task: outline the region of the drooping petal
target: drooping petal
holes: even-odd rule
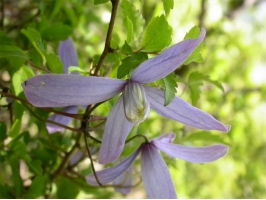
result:
[[[126,85],[124,90],[123,93],[123,101],[124,105],[125,115],[128,120],[136,125],[145,120],[148,116],[150,112],[150,105],[146,95],[144,87],[140,84],[135,82],[131,82]]]
[[[175,190],[175,188],[168,169],[164,161],[158,151],[153,145],[149,144],[147,145],[143,145],[142,149],[141,164],[141,168],[142,178],[147,195],[148,198],[155,199],[176,199],[177,197]]]
[[[176,135],[174,133],[170,132],[171,133],[167,133],[160,136],[152,139],[152,141],[159,141],[165,143],[170,143],[175,139]]]
[[[60,107],[76,105],[85,105],[94,104],[111,98],[122,91],[127,81],[102,77],[87,76],[80,76],[68,74],[47,74],[45,75],[38,75],[31,78],[26,81],[22,84],[25,94],[30,103],[37,107]]]
[[[115,188],[115,191],[123,194],[126,195],[131,192],[133,186],[132,184],[133,178],[132,174],[133,172],[132,165],[127,171],[120,176],[120,177],[113,181],[113,184]]]
[[[48,119],[48,120],[56,122],[67,126],[73,119],[73,118],[66,116],[58,114],[52,114]],[[64,128],[50,123],[46,123],[46,127],[49,133],[51,134],[56,132],[60,132],[64,130]],[[69,106],[62,109],[61,112],[63,112],[71,114],[76,114],[78,110],[78,107],[76,106]]]
[[[181,159],[186,161],[198,163],[203,163],[212,162],[226,155],[228,151],[228,147],[224,145],[218,144],[220,145],[215,145],[203,147],[188,147],[180,145],[174,144],[164,143],[157,140],[154,140],[150,142],[156,146],[156,147],[170,156]]]
[[[112,182],[118,178],[124,173],[128,170],[133,163],[136,158],[141,150],[141,147],[138,148],[138,149],[133,152],[130,156],[117,165],[113,166],[114,167],[107,168],[103,170],[96,172],[97,176],[101,183],[101,184],[105,185],[108,183]],[[95,178],[93,174],[89,174],[91,175],[86,176],[86,180],[88,184],[94,185],[98,185]]]
[[[120,96],[118,100],[114,106],[113,107],[107,118],[105,126],[105,131],[103,135],[101,147],[99,153],[99,162],[100,164],[104,164],[115,161],[119,156],[123,150],[126,138],[132,128],[133,124],[126,119],[124,111],[123,102],[122,96]]]
[[[180,98],[179,97],[175,97],[171,103],[167,106],[164,106],[164,91],[149,87],[145,87],[146,93],[150,102],[151,109],[152,108],[158,113],[163,116],[180,122],[190,126],[205,130],[217,130],[227,132],[230,130],[230,127],[224,125],[209,114],[204,112],[197,108],[189,104]]]
[[[200,43],[203,39],[205,36],[206,31],[203,29],[201,29],[201,33],[199,37],[195,39],[192,39],[186,40],[174,45],[157,56],[153,58],[147,60],[137,67],[134,71],[131,77],[131,80],[141,83],[146,83],[155,81],[160,79],[164,77],[172,72],[184,62]]]
[[[67,74],[68,72],[68,68],[71,66],[78,66],[78,58],[76,50],[74,46],[73,41],[71,37],[68,38],[68,39],[59,43],[58,53],[61,60],[63,64],[64,68],[64,74]]]

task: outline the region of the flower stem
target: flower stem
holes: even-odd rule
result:
[[[132,137],[125,141],[127,142],[124,143],[127,143],[136,138],[136,137],[140,137],[144,138],[145,142],[145,143],[149,143],[149,141],[147,137],[141,134],[138,134]]]
[[[112,6],[111,18],[110,21],[106,38],[105,46],[102,54],[97,65],[93,74],[91,75],[96,76],[97,76],[102,65],[110,49],[110,45],[112,36],[112,33],[114,25],[115,19],[117,13],[118,3],[119,5],[119,0],[111,0]]]

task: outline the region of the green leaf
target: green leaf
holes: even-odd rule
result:
[[[146,53],[140,52],[142,53],[135,53],[128,57],[122,60],[122,64],[119,67],[117,73],[117,78],[122,78],[128,74],[129,74],[131,70],[135,69],[138,65],[147,59],[148,59],[148,57]]]
[[[94,0],[94,5],[97,5],[105,3],[109,1],[110,0]]]
[[[52,1],[53,5],[52,6],[53,9],[51,14],[51,18],[55,17],[60,10],[62,6],[65,2],[65,0],[55,0],[57,1]]]
[[[174,99],[176,91],[177,84],[175,79],[175,75],[172,73],[167,76],[163,78],[163,80],[165,87],[165,97],[164,106],[166,106]]]
[[[80,74],[88,75],[90,73],[86,71],[85,70],[80,68],[81,67],[75,66],[71,66],[68,68],[68,72],[69,74],[73,72],[76,72]]]
[[[43,171],[42,168],[41,164],[42,166],[42,162],[39,160],[35,160],[27,162],[28,166],[38,175],[42,175]]]
[[[7,131],[6,124],[4,122],[0,122],[0,143],[4,141],[6,139],[7,135]]]
[[[186,60],[184,63],[184,65],[186,65],[192,62],[202,63],[204,60],[201,54],[201,51],[203,47],[203,43],[201,42],[197,47],[190,55]],[[198,26],[194,26],[194,27],[190,29],[190,30],[185,36],[184,40],[190,39],[194,39],[198,37],[199,37],[200,33],[200,28]]]
[[[10,199],[14,198],[12,195],[12,188],[6,184],[2,185],[2,182],[0,185],[0,198],[3,199]]]
[[[7,35],[3,32],[0,32],[0,45],[15,45],[15,44],[14,40],[6,36]]]
[[[59,199],[75,199],[78,194],[80,190],[79,191],[79,186],[78,186],[72,181],[62,176],[60,177],[58,177],[55,182],[56,182],[57,187],[57,191],[56,191],[58,200]]]
[[[57,55],[53,54],[46,54],[45,56],[48,64],[48,68],[54,73],[62,74],[63,72],[63,65],[60,59]]]
[[[44,56],[42,52],[38,47],[36,43],[36,41],[41,40],[41,36],[39,32],[36,30],[32,28],[28,28],[26,29],[22,29],[21,32],[23,34],[30,40],[32,44],[38,52],[42,57],[44,60]]]
[[[129,18],[133,25],[133,32],[135,36],[139,37],[140,33],[143,31],[143,27],[145,23],[145,22],[142,15],[140,11],[136,9],[136,8],[133,1],[126,0],[122,0],[121,4],[120,4],[122,8],[124,15],[124,16]]]
[[[21,119],[15,119],[14,123],[12,125],[11,129],[9,133],[9,137],[15,138],[19,133],[20,131],[21,123]]]
[[[16,198],[22,198],[23,185],[22,178],[21,179],[19,168],[20,170],[19,163],[19,159],[17,157],[13,156],[11,156],[9,160],[12,171],[11,179],[12,179],[14,186],[14,190]]]
[[[198,72],[195,72],[191,73],[188,79],[188,86],[190,90],[191,97],[192,103],[192,105],[196,105],[197,102],[200,97],[201,89],[200,91],[200,86],[204,85],[203,84],[203,81],[207,81],[207,82],[211,83],[216,86],[222,91],[224,91],[222,84],[220,82],[213,80],[210,79],[208,75],[204,75]]]
[[[22,66],[19,70],[14,73],[12,77],[12,88],[14,92],[17,96],[23,91],[23,89],[21,85],[21,83],[35,75],[34,74],[33,71],[27,66]]]
[[[7,57],[18,57],[22,58],[26,60],[28,59],[27,55],[19,48],[13,45],[9,45],[1,44],[0,49],[0,58]]]
[[[134,39],[133,30],[133,24],[131,20],[127,17],[124,19],[124,24],[127,30],[127,42],[129,43]]]
[[[73,30],[73,28],[67,25],[63,25],[63,24],[56,23],[46,28],[41,32],[42,38],[49,41],[52,40],[65,40],[72,34]]]
[[[121,49],[121,53],[125,54],[129,54],[133,53],[133,52],[131,48],[127,42],[126,40],[125,42]]]
[[[29,188],[29,189],[26,194],[26,198],[31,198],[31,199],[35,198],[34,199],[44,195],[46,191],[46,186],[48,182],[48,177],[46,176],[36,176],[33,180]]]
[[[168,15],[169,14],[171,9],[173,9],[174,5],[174,0],[161,0],[163,1],[164,11],[165,9],[165,14]]]
[[[144,37],[142,43],[142,49],[148,51],[155,52],[160,51],[166,47],[170,44],[172,39],[171,40],[172,29],[169,25],[164,15],[161,15],[161,16],[153,18],[149,24],[144,34]]]

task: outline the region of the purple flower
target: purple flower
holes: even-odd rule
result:
[[[99,163],[104,164],[112,162],[118,158],[123,149],[126,138],[133,126],[144,120],[149,115],[150,107],[161,115],[168,118],[200,129],[209,130],[229,131],[229,126],[225,126],[210,115],[187,103],[179,97],[175,97],[169,105],[164,106],[164,91],[143,85],[146,83],[155,81],[164,77],[172,72],[185,61],[205,37],[205,30],[202,29],[199,38],[186,40],[174,45],[157,56],[147,60],[141,64],[134,70],[130,80],[123,80],[101,77],[90,76],[90,77],[70,75],[56,75],[52,74],[40,75],[30,78],[22,84],[26,97],[34,106],[41,107],[58,107],[76,105],[85,105],[98,103],[109,99],[123,91],[123,93],[113,107],[106,121],[105,129],[99,154]]]
[[[78,57],[73,42],[71,38],[68,38],[67,40],[60,42],[58,50],[59,56],[63,64],[64,68],[64,74],[68,74],[68,68],[71,66],[78,66]],[[68,125],[73,119],[73,118],[57,114],[53,114],[47,119],[64,125]],[[55,132],[60,132],[64,130],[64,128],[53,124],[48,123],[47,122],[46,127],[49,133],[51,134]],[[76,114],[78,110],[78,106],[69,106],[64,108],[60,111],[71,114]]]
[[[188,147],[170,143],[175,139],[175,134],[169,133],[156,138],[155,138],[148,143],[144,143],[127,158],[117,165],[97,172],[96,173],[101,183],[104,185],[115,180],[120,178],[132,165],[139,153],[141,153],[141,174],[144,185],[148,198],[165,198],[163,199],[177,198],[174,185],[168,169],[165,163],[158,150],[162,151],[172,157],[181,159],[187,161],[197,163],[206,163],[214,161],[226,155],[228,151],[228,147],[220,144],[211,146],[201,147]],[[93,185],[98,185],[93,174],[89,174],[86,178],[87,183]]]

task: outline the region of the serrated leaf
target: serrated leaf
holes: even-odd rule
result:
[[[7,135],[7,131],[6,124],[4,122],[0,122],[0,143],[4,141],[6,139]]]
[[[73,30],[73,28],[67,25],[60,24],[56,23],[44,29],[41,33],[43,39],[48,40],[65,40],[72,34]]]
[[[36,176],[33,180],[29,188],[29,189],[26,194],[26,198],[32,198],[30,199],[41,197],[39,196],[44,196],[44,195],[46,191],[46,186],[48,182],[48,180],[47,176]]]
[[[165,87],[165,97],[164,106],[166,106],[174,99],[176,91],[177,84],[175,79],[175,75],[172,73],[167,76],[163,78],[163,80]]]
[[[97,5],[105,3],[109,1],[110,0],[94,0],[94,5]]]
[[[18,57],[22,58],[26,60],[28,59],[27,55],[19,48],[13,45],[9,45],[1,44],[0,49],[0,58],[7,57]]]
[[[60,59],[57,55],[53,54],[46,54],[45,57],[47,61],[49,69],[54,73],[62,74],[63,72],[63,65]]]
[[[124,19],[124,24],[127,30],[127,42],[130,43],[133,39],[134,38],[133,31],[133,24],[131,20],[127,17]]]
[[[13,123],[9,133],[9,137],[15,138],[19,133],[20,132],[21,120],[22,119],[15,119],[14,123]]]
[[[172,30],[171,25],[170,27],[164,15],[161,15],[161,16],[153,18],[149,24],[144,34],[144,37],[142,43],[142,49],[148,51],[155,52],[160,51],[166,47],[171,43],[172,37],[171,39]]]
[[[42,162],[39,160],[33,160],[28,162],[27,161],[28,166],[38,175],[42,175],[43,171],[42,168],[41,164],[42,166]]]
[[[169,14],[171,9],[173,9],[174,5],[174,0],[161,0],[163,1],[164,11],[165,9],[165,14],[168,15]]]
[[[127,42],[126,40],[125,42],[121,49],[121,53],[128,54],[134,53],[133,52],[131,48]]]
[[[140,33],[143,31],[143,27],[145,22],[141,13],[139,10],[137,10],[134,4],[134,2],[127,0],[122,0],[121,5],[123,12],[125,17],[128,17],[131,21],[133,25],[133,32],[135,36],[139,37]]]
[[[148,57],[146,53],[140,52],[142,53],[137,53],[133,54],[130,56],[122,60],[122,64],[119,67],[117,73],[117,78],[122,78],[128,74],[129,74],[131,70],[135,69],[138,65],[147,59],[148,59]]]
[[[197,47],[186,60],[184,63],[184,65],[186,65],[192,62],[202,63],[204,60],[201,54],[201,51],[203,47],[203,43],[201,42]],[[194,39],[198,37],[200,34],[200,28],[198,26],[194,26],[194,27],[190,29],[190,30],[185,36],[184,40],[190,39]]]

